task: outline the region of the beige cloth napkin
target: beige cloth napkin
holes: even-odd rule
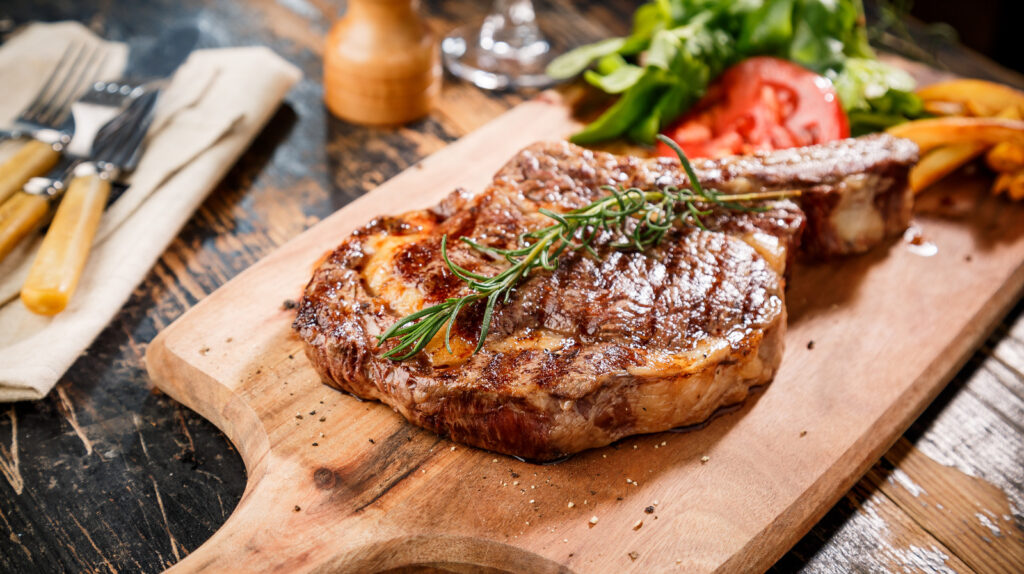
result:
[[[288,91],[302,77],[298,69],[266,48],[253,47],[197,51],[182,65],[158,103],[157,115],[147,138],[147,149],[125,192],[104,215],[93,250],[74,297],[64,312],[51,318],[34,315],[16,298],[39,240],[27,242],[0,265],[0,402],[43,398],[73,362],[111,320],[189,218],[271,117]],[[96,36],[75,23],[32,24],[0,48],[0,81],[6,87],[0,95],[0,125],[10,121],[32,96],[52,67],[70,40]],[[110,75],[115,76],[125,63],[123,47],[120,51]],[[34,80],[21,83],[7,82],[8,77]]]

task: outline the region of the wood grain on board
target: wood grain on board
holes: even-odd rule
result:
[[[863,256],[796,268],[787,291],[790,322],[785,359],[775,381],[743,405],[697,431],[636,437],[544,467],[455,444],[412,426],[381,404],[359,401],[323,386],[303,355],[302,344],[289,329],[293,314],[283,302],[299,295],[316,261],[352,230],[380,213],[397,213],[430,205],[458,186],[480,191],[498,168],[521,147],[536,140],[564,136],[574,127],[564,106],[549,98],[525,103],[363,196],[275,252],[203,301],[154,340],[146,356],[150,373],[163,390],[220,426],[238,447],[249,470],[249,484],[238,508],[219,532],[179,564],[181,572],[216,567],[289,571],[304,569],[381,570],[416,564],[468,564],[515,571],[729,570],[768,568],[841,498],[933,399],[1016,298],[1024,281],[1021,209],[987,197],[982,180],[963,179],[936,194],[937,210],[919,215],[916,227],[935,253],[926,256],[919,247],[896,240]]]

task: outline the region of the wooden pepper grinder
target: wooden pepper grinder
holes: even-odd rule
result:
[[[324,58],[324,100],[331,113],[344,120],[365,125],[393,125],[405,123],[425,116],[430,110],[440,91],[442,73],[438,43],[418,11],[419,0],[349,0],[346,15],[334,25],[328,36]]]

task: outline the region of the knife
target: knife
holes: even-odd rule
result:
[[[197,44],[200,34],[198,26],[191,22],[171,27],[157,38],[149,40],[149,45],[137,45],[131,50],[124,77],[117,82],[108,82],[103,85],[129,91],[123,94],[125,103],[129,104],[145,90],[157,87],[175,71]],[[47,181],[41,182],[32,180],[16,193],[0,205],[0,262],[26,237],[39,228],[51,212],[50,208],[60,197],[63,191],[62,178],[73,166],[73,161],[66,159],[51,171]],[[72,114],[76,127],[74,136],[64,150],[67,155],[79,159],[88,156],[98,131],[117,114],[125,110],[122,106],[98,105],[95,98],[90,101],[79,101],[72,105]],[[39,166],[44,172],[48,166]],[[31,175],[41,175],[37,171]],[[111,96],[119,95],[112,91]]]
[[[140,96],[123,113],[101,129],[95,139],[90,159],[74,167],[73,176],[32,265],[21,292],[21,299],[30,311],[43,315],[53,315],[63,311],[74,292],[89,254],[94,236],[111,189],[111,182],[123,173],[133,170],[139,160],[143,140],[152,121],[154,106],[160,90],[153,90]]]

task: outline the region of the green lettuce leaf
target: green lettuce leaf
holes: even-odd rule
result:
[[[607,93],[612,94],[618,94],[625,91],[634,85],[644,75],[644,68],[627,64],[607,74],[603,75],[596,71],[592,70],[588,70],[584,73],[584,77],[587,82]]]
[[[885,129],[911,119],[925,117],[922,101],[913,93],[915,80],[905,71],[877,60],[861,58],[849,58],[840,72],[828,72],[828,77],[832,80],[844,109],[847,113],[852,135],[857,136]]]
[[[636,124],[642,122],[647,118],[658,100],[658,94],[664,83],[665,70],[648,67],[644,72],[640,79],[621,96],[609,109],[579,132],[570,138],[572,142],[580,144],[594,143],[614,138],[626,133]]]
[[[577,75],[587,68],[592,62],[604,56],[618,52],[627,41],[623,38],[612,38],[592,44],[581,46],[557,57],[546,67],[546,74],[555,79],[567,79]]]

